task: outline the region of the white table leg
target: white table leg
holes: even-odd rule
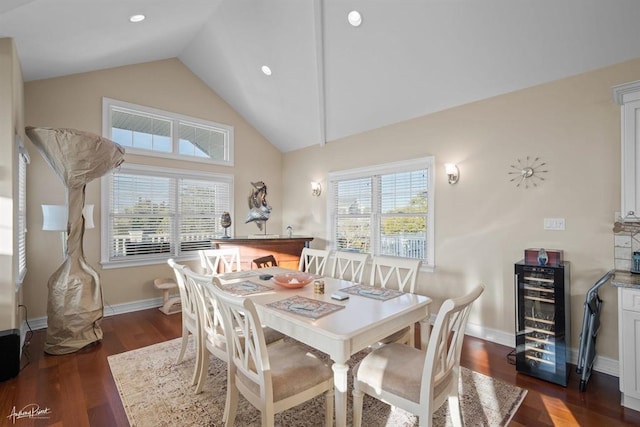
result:
[[[347,390],[348,366],[344,363],[334,363],[332,367],[334,374],[335,396],[335,405],[336,427],[346,427],[347,407]]]
[[[430,337],[430,318],[428,308],[426,317],[420,320],[420,350],[426,351]]]

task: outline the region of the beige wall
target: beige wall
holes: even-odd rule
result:
[[[326,238],[326,173],[333,171],[425,156],[435,156],[435,273],[423,272],[419,278],[419,291],[433,297],[435,310],[445,298],[462,294],[480,281],[488,287],[471,315],[470,322],[504,333],[514,334],[514,263],[523,257],[524,248],[539,247],[564,249],[565,259],[571,261],[572,347],[577,348],[586,291],[607,271],[613,267],[613,212],[620,210],[620,111],[612,100],[611,86],[640,78],[640,59],[627,63],[474,103],[317,146],[289,153],[284,156],[284,224],[292,224],[297,231]],[[602,315],[602,329],[598,341],[598,354],[617,359],[617,303],[614,289],[608,286],[599,292],[605,302]],[[547,163],[545,180],[536,188],[517,188],[510,180],[510,165],[527,156],[538,156]],[[456,162],[460,170],[460,182],[454,186],[447,183],[443,163]],[[566,231],[543,231],[543,218],[566,218]],[[320,179],[325,190],[320,198],[311,197],[308,183]],[[327,242],[316,239],[313,246],[318,247]]]
[[[282,190],[281,185],[281,154],[227,104],[207,87],[176,59],[162,61],[25,83],[25,113],[27,126],[73,128],[102,134],[102,96],[234,126],[235,136],[235,167],[225,167],[202,164],[194,165],[157,159],[154,163],[169,167],[198,168],[206,171],[233,174],[235,187],[233,225],[236,235],[254,234],[259,232],[255,224],[243,224],[248,210],[247,197],[251,188],[250,181],[263,180],[269,187],[269,202],[273,207],[273,214],[268,223],[268,233],[281,233]],[[41,204],[61,204],[65,202],[65,191],[61,182],[31,144],[32,158],[28,186],[28,269],[24,290],[30,318],[46,316],[47,284],[48,278],[62,262],[60,234],[42,231]],[[100,263],[100,228],[86,230],[84,245],[86,259],[100,274],[107,314],[110,305],[159,297],[159,292],[153,288],[153,278],[172,275],[167,264],[133,268],[102,269]],[[88,183],[85,202],[96,204],[94,216],[96,224],[100,224],[100,179]],[[141,157],[126,155],[125,162],[142,161]]]
[[[20,328],[17,306],[21,301],[21,289],[16,290],[17,274],[17,243],[16,239],[17,207],[14,203],[17,198],[17,153],[15,139],[16,133],[24,140],[23,109],[23,83],[21,69],[14,42],[9,38],[0,38],[0,171],[0,232],[0,292],[0,331]]]
[[[29,83],[25,85],[26,125],[70,127],[101,133],[101,96],[105,96],[234,125],[236,140],[236,164],[234,168],[212,167],[206,170],[235,173],[235,201],[234,224],[237,235],[254,234],[257,228],[243,224],[249,180],[262,179],[270,185],[270,202],[275,208],[268,232],[278,232],[292,224],[295,233],[315,235],[312,247],[323,247],[326,242],[326,172],[432,155],[436,158],[435,204],[436,272],[420,274],[420,291],[434,297],[436,310],[443,299],[462,293],[481,281],[488,286],[469,321],[504,334],[514,334],[514,302],[513,263],[522,258],[525,247],[561,248],[571,263],[573,347],[577,347],[585,293],[601,275],[613,267],[613,218],[620,205],[620,109],[611,101],[611,86],[640,78],[640,59],[623,64],[478,102],[309,148],[282,155],[175,59]],[[61,261],[59,235],[41,231],[40,203],[60,203],[65,199],[62,186],[39,156],[34,154],[29,185],[29,269],[25,290],[31,318],[46,315],[46,280]],[[100,272],[107,304],[127,302],[158,296],[151,283],[153,278],[170,274],[165,266],[101,270],[99,264],[99,230],[87,230],[84,246],[88,261]],[[616,293],[609,285],[599,292],[605,302],[597,353],[617,360]],[[538,156],[548,164],[545,180],[536,188],[516,188],[510,180],[510,165],[527,156]],[[462,172],[459,184],[447,185],[443,163],[456,162]],[[543,231],[543,218],[566,218],[566,231]],[[87,203],[100,204],[98,181],[87,186]],[[309,181],[321,181],[325,189],[318,199],[310,195]]]

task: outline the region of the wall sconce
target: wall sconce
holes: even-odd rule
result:
[[[318,182],[311,182],[312,195],[316,197],[319,197],[321,194],[321,184]]]
[[[63,256],[66,257],[67,253],[66,243],[68,220],[68,205],[42,205],[43,219],[43,223],[42,230],[47,231],[57,231],[61,232]],[[95,228],[93,217],[94,204],[86,204],[83,209],[83,213],[85,224],[85,229],[90,229]]]
[[[448,183],[450,184],[454,184],[458,182],[459,178],[459,170],[457,166],[455,164],[451,163],[446,163],[445,166],[446,173],[448,177]]]

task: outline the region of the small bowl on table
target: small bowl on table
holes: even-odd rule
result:
[[[315,276],[311,274],[302,272],[290,272],[292,273],[277,274],[273,276],[272,280],[278,285],[285,288],[289,288],[294,289],[303,287],[310,283],[314,280]]]

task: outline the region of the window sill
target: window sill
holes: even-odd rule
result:
[[[102,269],[107,270],[112,269],[132,267],[137,267],[153,265],[166,265],[169,258],[174,258],[177,262],[190,261],[194,261],[199,260],[196,252],[196,255],[183,256],[179,257],[172,257],[152,259],[138,259],[111,261],[104,261],[104,260],[100,262]]]

